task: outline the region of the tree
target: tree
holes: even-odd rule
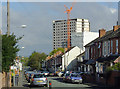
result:
[[[34,52],[36,51],[34,51],[29,58],[28,65],[29,66],[33,69],[35,69],[40,70],[42,65],[41,64],[42,60],[46,60],[44,59],[48,56],[44,53]]]
[[[59,51],[64,52],[64,48],[57,48],[59,49],[55,49],[49,53],[50,56],[55,54],[55,53]]]
[[[106,72],[115,71],[113,70],[120,71],[120,63],[114,63],[116,64],[112,66],[107,68],[106,71]]]
[[[7,36],[7,34],[4,35],[2,35],[2,71],[7,72],[9,71],[10,66],[14,64],[14,60],[16,57],[17,53],[19,50],[17,43],[18,43],[18,41],[23,37],[17,38],[16,37],[14,34]]]
[[[24,57],[24,59],[21,59],[21,61],[25,67],[26,66],[28,65],[29,58],[28,57]]]

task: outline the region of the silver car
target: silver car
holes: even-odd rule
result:
[[[48,82],[47,77],[42,73],[35,73],[32,77],[30,83],[31,86],[35,85],[40,86],[46,86],[47,88]]]

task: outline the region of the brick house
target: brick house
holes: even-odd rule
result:
[[[107,67],[114,65],[116,60],[120,55],[120,27],[118,24],[117,26],[113,26],[113,30],[107,31],[107,33],[105,29],[100,29],[99,32],[99,37],[92,41],[86,45],[85,46],[85,60],[89,60],[88,61],[86,64],[86,68],[88,73],[93,74],[95,77],[96,75],[96,80],[99,81],[99,79],[100,75],[104,74]]]

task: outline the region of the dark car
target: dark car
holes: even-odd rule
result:
[[[54,76],[57,75],[53,72],[50,72],[49,75],[50,76]]]

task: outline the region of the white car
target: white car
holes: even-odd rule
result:
[[[32,77],[30,83],[31,86],[35,85],[42,86],[42,85],[47,87],[48,83],[47,77],[42,73],[35,73]]]
[[[43,71],[44,75],[47,76],[49,75],[49,72],[47,71]]]

